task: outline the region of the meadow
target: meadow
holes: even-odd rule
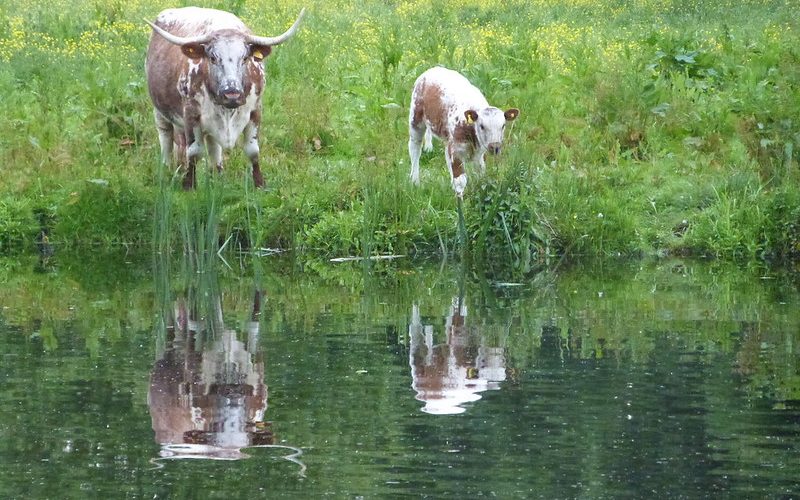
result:
[[[258,34],[273,35],[285,30],[304,5],[309,11],[299,34],[267,57],[261,147],[267,190],[254,190],[242,152],[231,152],[223,175],[211,176],[203,162],[197,192],[182,193],[179,176],[159,164],[158,142],[144,78],[144,57],[150,30],[142,18],[153,19],[161,9],[186,3],[155,0],[54,0],[44,3],[2,2],[0,13],[0,254],[30,252],[44,232],[50,243],[65,249],[148,245],[175,226],[186,234],[206,220],[209,244],[245,249],[279,248],[323,256],[398,254],[450,254],[461,248],[474,260],[526,272],[549,256],[688,254],[747,260],[796,258],[800,253],[800,88],[800,28],[797,21],[800,1],[603,0],[305,1],[246,0],[194,2],[235,12]],[[464,202],[466,240],[461,244],[457,211],[440,144],[422,158],[420,187],[409,183],[407,116],[411,86],[421,72],[437,63],[463,72],[497,107],[518,107],[522,114],[508,131],[503,155],[489,160],[485,176],[471,175]],[[177,233],[166,246],[179,249]]]

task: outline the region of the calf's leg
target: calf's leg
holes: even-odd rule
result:
[[[463,193],[466,187],[467,179],[463,161],[455,152],[452,145],[449,143],[445,149],[445,153],[448,170],[451,178],[451,183],[455,193],[459,198],[463,198]]]
[[[409,130],[409,135],[408,148],[411,164],[411,171],[410,175],[412,183],[419,186],[419,162],[422,150],[422,143],[426,128],[420,128],[410,123]]]
[[[431,152],[433,150],[432,137],[432,133],[430,128],[426,127],[424,138],[423,151],[427,152]]]

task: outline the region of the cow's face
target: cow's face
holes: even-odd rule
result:
[[[215,34],[207,43],[189,43],[181,46],[183,53],[195,62],[204,61],[207,66],[208,81],[207,85],[212,97],[217,104],[232,109],[241,106],[245,101],[251,83],[247,79],[252,77],[251,69],[254,64],[262,74],[261,65],[263,58],[267,56],[271,49],[267,46],[250,44],[240,33],[229,31],[221,31]]]
[[[298,17],[290,28],[280,35],[268,37],[255,35],[239,28],[226,28],[193,36],[179,36],[171,33],[157,24],[146,21],[157,34],[173,45],[179,46],[182,51],[196,66],[189,71],[203,71],[206,75],[206,85],[216,103],[229,108],[236,108],[244,104],[255,78],[263,78],[262,59],[268,55],[272,46],[279,45],[295,35],[306,10],[302,9]],[[207,27],[217,21],[229,26],[243,26],[239,20],[230,14],[210,9],[176,9],[165,11],[159,16],[160,22],[167,26],[193,24],[192,19],[198,16],[202,24]]]
[[[507,122],[512,121],[519,115],[519,110],[514,107],[504,112],[497,108],[492,107],[488,107],[478,111],[469,109],[464,113],[468,124],[473,124],[479,146],[487,150],[492,154],[499,154],[502,145],[505,126]]]

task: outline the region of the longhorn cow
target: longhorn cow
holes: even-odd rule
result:
[[[272,47],[286,41],[296,33],[305,10],[301,11],[293,25],[283,34],[273,37],[257,36],[235,15],[220,10],[192,7],[162,10],[154,22],[146,21],[153,28],[146,59],[146,72],[149,92],[153,103],[163,162],[169,164],[176,145],[179,164],[185,163],[184,189],[193,189],[196,182],[195,166],[203,151],[204,141],[211,161],[220,172],[223,167],[223,151],[232,148],[243,133],[243,150],[251,163],[254,184],[259,188],[265,184],[260,170],[258,136],[261,119],[261,97],[265,82],[263,60],[270,52]]]

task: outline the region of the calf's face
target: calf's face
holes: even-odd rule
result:
[[[465,115],[468,124],[474,125],[475,132],[479,146],[485,149],[492,154],[497,154],[500,152],[503,140],[504,130],[506,123],[514,120],[519,114],[519,110],[515,108],[511,108],[504,112],[497,108],[492,107],[488,107],[478,111],[472,110],[466,110]]]

